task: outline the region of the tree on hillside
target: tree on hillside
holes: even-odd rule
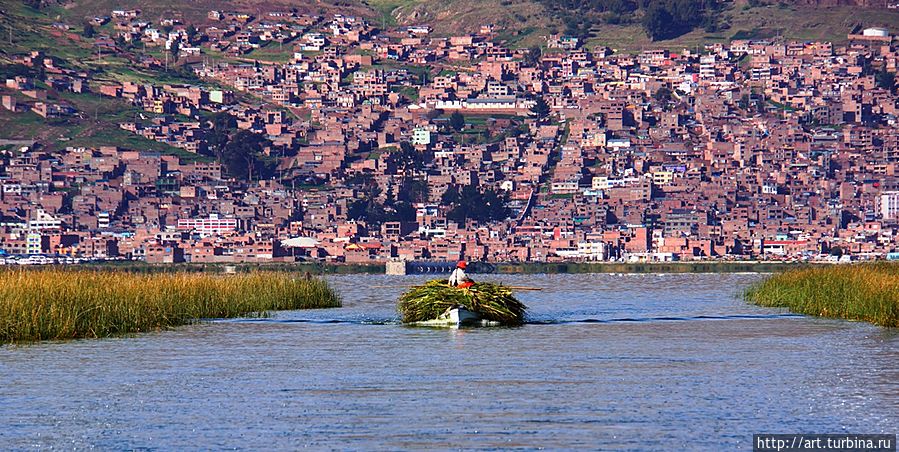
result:
[[[538,97],[535,104],[531,109],[531,112],[540,120],[544,119],[549,115],[550,111],[550,107],[548,103],[542,97]]]
[[[451,115],[449,119],[449,124],[451,128],[457,131],[461,131],[464,127],[465,123],[465,119],[463,115],[458,111],[454,111]]]
[[[664,39],[672,35],[671,29],[674,19],[668,10],[663,6],[658,3],[654,3],[646,11],[643,20],[643,25],[647,33],[653,41]]]
[[[207,149],[205,155],[219,155],[223,148],[230,139],[230,134],[237,126],[234,116],[226,112],[219,112],[212,115],[208,121],[209,127],[209,132],[206,137]]]
[[[753,103],[749,94],[743,94],[738,102],[738,107],[746,111],[751,111],[749,110],[753,107]]]
[[[179,56],[180,49],[180,45],[178,41],[173,41],[170,48],[170,52],[174,60],[177,61]]]
[[[361,196],[347,204],[347,217],[352,220],[364,221],[370,226],[377,227],[387,221],[414,221],[416,216],[416,210],[410,201],[402,199],[396,200],[392,193],[392,189],[385,194],[386,200],[382,203],[377,200],[381,193],[381,189],[372,180],[372,183],[361,187]]]
[[[666,103],[672,100],[672,93],[671,89],[666,86],[663,86],[656,91],[653,96],[655,100],[661,103]]]
[[[219,157],[226,170],[232,177],[250,180],[254,178],[258,179],[270,175],[272,169],[262,158],[262,153],[266,146],[270,145],[269,141],[261,135],[243,129],[230,138],[228,142],[220,151]]]
[[[38,68],[29,67],[19,63],[14,63],[16,64],[0,65],[0,80],[4,80],[14,78],[19,76],[39,78],[43,78],[38,72]],[[42,69],[43,65],[40,66]]]
[[[88,22],[85,22],[83,26],[82,35],[83,37],[88,38],[93,38],[96,34],[96,32],[92,24]]]
[[[542,49],[538,46],[534,46],[530,48],[525,56],[525,64],[529,66],[535,66],[539,65],[539,62],[542,55]]]
[[[386,220],[386,216],[384,206],[378,203],[376,199],[381,190],[374,186],[370,191],[364,194],[362,198],[354,200],[348,204],[347,211],[347,218],[351,220],[364,221],[372,225],[379,225]]]
[[[194,42],[195,39],[198,33],[198,32],[197,28],[193,25],[192,24],[187,27],[186,32],[187,38],[189,42]]]
[[[411,203],[404,201],[397,201],[388,209],[388,216],[391,222],[392,221],[412,222],[416,220],[417,210]]]
[[[894,92],[895,90],[895,86],[896,74],[888,71],[885,68],[875,74],[875,81],[878,87]]]
[[[643,0],[644,13],[643,24],[645,30],[651,39],[655,41],[674,38],[688,32],[701,25],[711,30],[717,29],[719,8],[719,4],[713,0]]]
[[[460,224],[464,223],[469,219],[481,222],[487,222],[503,220],[510,215],[510,211],[506,205],[508,198],[506,193],[501,194],[490,187],[481,193],[475,185],[468,185],[460,189],[454,185],[448,188],[441,198],[441,204],[448,207],[447,218]]]
[[[386,161],[388,168],[399,173],[405,173],[409,171],[423,170],[424,166],[433,156],[429,153],[421,152],[416,149],[408,142],[400,142],[400,149],[389,154]]]

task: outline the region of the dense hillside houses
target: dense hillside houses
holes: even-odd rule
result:
[[[113,98],[142,112],[118,124],[121,129],[183,150],[181,154],[141,151],[113,146],[68,148],[52,152],[37,146],[9,146],[0,157],[0,249],[5,263],[14,255],[98,259],[136,259],[151,262],[291,262],[299,260],[362,263],[402,260],[570,261],[777,260],[845,260],[885,258],[899,246],[899,130],[895,76],[899,63],[899,47],[887,29],[871,29],[851,35],[846,46],[823,42],[737,41],[679,53],[653,49],[635,55],[583,48],[575,37],[548,36],[545,50],[504,48],[493,26],[474,34],[437,38],[427,26],[381,29],[360,18],[338,15],[327,17],[275,11],[257,16],[210,10],[207,24],[153,23],[134,9],[96,18],[98,27],[111,20],[115,34],[96,37],[108,52],[122,52],[120,44],[137,42],[165,53],[137,60],[156,67],[178,61],[198,78],[194,82],[159,84],[100,79],[62,67],[39,52],[15,57],[21,65],[41,69],[38,77],[17,76],[4,81],[1,107],[12,112],[34,111],[46,118],[83,114],[64,102],[48,101],[47,89]]]

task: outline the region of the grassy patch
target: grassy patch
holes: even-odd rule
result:
[[[886,327],[899,327],[899,265],[890,263],[847,265],[800,269],[775,275],[748,289],[744,294],[745,300],[761,306],[789,308],[793,312],[810,315],[867,322]]]
[[[788,111],[792,112],[796,109],[792,107],[769,99],[767,101],[770,105],[778,110],[784,111]]]
[[[111,146],[142,151],[153,151],[168,155],[175,155],[187,161],[206,160],[207,158],[167,144],[150,140],[122,129],[117,125],[121,122],[132,121],[140,110],[116,99],[106,98],[92,94],[78,94],[67,92],[58,92],[51,101],[62,101],[72,104],[84,117],[76,117],[45,119],[30,111],[15,113],[4,110],[0,111],[0,137],[10,139],[32,139],[46,143],[52,149],[74,146],[90,147]]]
[[[0,343],[106,337],[117,335],[161,330],[210,318],[228,318],[248,316],[265,316],[267,311],[278,310],[335,307],[340,306],[340,299],[324,280],[301,278],[288,273],[259,272],[227,276],[197,273],[141,274],[108,271],[104,272],[61,270],[11,270],[0,272],[0,297],[4,302],[0,307]]]
[[[154,141],[118,128],[92,128],[90,132],[72,139],[69,143],[70,146],[96,147],[103,146],[116,146],[120,148],[132,150],[158,152],[164,155],[176,155],[184,162],[201,161],[209,161],[209,157],[192,153],[165,143]]]
[[[789,40],[810,41],[829,41],[839,44],[845,43],[849,32],[856,26],[870,27],[877,26],[892,28],[899,22],[899,11],[872,7],[843,6],[831,7],[793,6],[782,8],[774,5],[745,8],[735,2],[722,13],[730,27],[725,30],[709,33],[700,28],[670,40],[652,41],[638,23],[618,25],[600,24],[593,29],[587,45],[590,48],[605,46],[625,52],[636,53],[645,49],[662,48],[677,52],[684,49],[697,50],[707,43],[726,42],[732,39],[765,39],[779,37]]]
[[[261,62],[284,63],[290,62],[293,57],[293,45],[289,44],[285,46],[276,42],[269,42],[265,46],[255,49],[244,56],[247,58],[261,61]]]
[[[420,93],[418,87],[406,86],[401,86],[392,90],[399,93],[407,98],[413,102],[417,102],[419,98]]]
[[[40,136],[40,132],[44,132],[41,128],[45,127],[46,121],[38,115],[30,111],[15,113],[0,109],[0,138],[11,139],[35,139]]]
[[[399,8],[415,5],[419,1],[415,0],[369,0],[368,4],[376,10],[380,15],[380,22],[374,25],[389,27],[393,27],[397,25],[397,22],[394,13]]]

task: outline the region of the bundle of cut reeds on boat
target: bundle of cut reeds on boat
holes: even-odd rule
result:
[[[447,280],[433,280],[422,285],[413,287],[400,297],[398,309],[404,323],[420,322],[435,319],[449,309],[460,307],[480,315],[485,320],[494,321],[507,326],[522,325],[527,307],[513,296],[511,288],[499,284],[489,283],[476,283],[468,288],[449,287]]]

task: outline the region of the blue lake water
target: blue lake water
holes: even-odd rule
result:
[[[480,275],[476,278],[545,288],[518,294],[530,308],[531,323],[519,328],[433,329],[408,327],[398,324],[394,303],[402,289],[394,287],[425,281],[424,277],[344,276],[330,278],[345,302],[340,309],[278,312],[271,319],[218,321],[132,337],[0,347],[0,448],[131,449],[330,449],[355,450],[438,449],[627,449],[750,450],[752,433],[896,433],[899,422],[899,332],[865,324],[790,315],[783,311],[746,305],[737,295],[761,275],[695,275],[556,275],[508,276]]]

